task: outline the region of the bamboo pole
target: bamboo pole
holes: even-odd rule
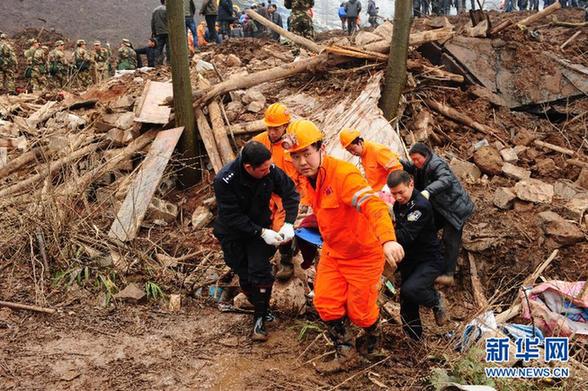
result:
[[[50,314],[54,314],[56,311],[55,309],[37,306],[35,305],[29,305],[11,302],[4,301],[0,301],[0,307],[5,307],[13,309],[22,310],[26,310]]]

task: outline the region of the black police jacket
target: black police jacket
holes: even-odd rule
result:
[[[260,179],[253,178],[244,169],[240,156],[238,158],[221,169],[214,179],[214,188],[217,204],[217,215],[214,225],[214,234],[218,237],[234,237],[238,238],[260,236],[262,228],[269,228],[271,224],[270,199],[273,192],[281,197],[283,206],[286,213],[285,222],[293,224],[297,216],[299,203],[299,196],[291,179],[281,169],[274,165],[270,169],[269,174]]]
[[[433,211],[431,203],[415,188],[409,202],[405,206],[396,201],[393,207],[395,218],[394,224],[397,240],[403,247],[405,252],[405,259],[398,265],[402,268],[422,262],[441,262],[440,245],[437,237]]]

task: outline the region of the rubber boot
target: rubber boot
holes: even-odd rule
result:
[[[284,282],[289,280],[293,275],[294,270],[294,266],[292,261],[293,255],[293,251],[291,243],[285,244],[287,245],[280,246],[280,263],[279,268],[276,274],[276,278],[280,281]]]
[[[251,300],[254,307],[254,321],[251,340],[261,342],[267,341],[268,335],[265,325],[266,321],[265,318],[267,317],[269,308],[269,300],[271,296],[271,287],[265,287],[253,286],[250,292],[251,294]]]
[[[364,356],[370,355],[377,351],[381,348],[382,334],[379,319],[371,326],[363,329],[360,335],[356,339],[356,349],[358,353]]]
[[[433,311],[436,323],[439,326],[443,326],[447,323],[448,319],[445,300],[444,295],[439,292],[437,292],[438,296],[438,303],[433,307]]]
[[[356,349],[353,347],[353,339],[345,324],[345,319],[340,319],[338,320],[326,322],[328,327],[329,335],[335,346],[336,351],[334,359],[330,361],[321,363],[316,363],[315,368],[319,373],[326,374],[330,374],[349,370],[358,367],[360,364],[360,359]]]

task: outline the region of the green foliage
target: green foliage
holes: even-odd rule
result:
[[[298,337],[299,341],[300,341],[304,340],[306,336],[309,332],[313,331],[317,333],[322,333],[323,329],[318,325],[316,323],[310,322],[305,322],[300,331]]]
[[[149,281],[145,283],[144,288],[148,298],[150,299],[157,300],[161,299],[165,297],[165,295],[163,291],[160,286],[153,282]]]
[[[114,272],[107,275],[99,274],[96,279],[96,284],[99,288],[104,289],[105,293],[105,299],[104,306],[108,305],[112,299],[113,295],[118,291],[118,288],[114,282],[116,276]]]

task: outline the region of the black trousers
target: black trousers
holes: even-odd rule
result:
[[[168,34],[159,34],[154,37],[157,43],[156,50],[157,48],[156,61],[156,65],[162,65],[164,62],[164,47],[165,49],[165,55],[169,62],[170,56],[170,50],[168,42]]]
[[[444,253],[445,264],[444,269],[442,274],[447,275],[453,275],[456,270],[457,260],[461,251],[462,243],[463,227],[458,230],[451,224],[444,219],[439,213],[435,213],[435,223],[438,230],[443,230],[442,235],[443,255]]]
[[[427,261],[419,260],[405,259],[400,265],[401,280],[402,280],[400,292],[400,312],[403,323],[403,331],[413,339],[418,340],[422,337],[422,325],[419,310],[420,305],[430,308],[436,306],[439,302],[439,295],[434,288],[434,280],[441,274],[442,268],[441,262],[436,260]]]
[[[216,21],[217,15],[205,15],[205,18],[210,38],[209,41],[210,42],[220,43],[216,30]]]

